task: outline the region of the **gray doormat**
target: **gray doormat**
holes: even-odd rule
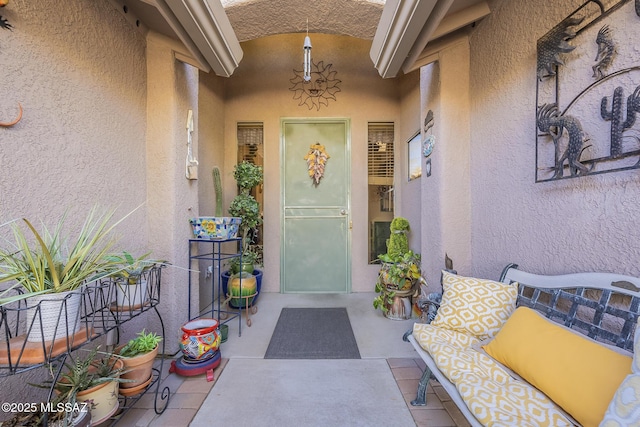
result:
[[[283,308],[280,315],[265,355],[264,359],[360,359],[360,354],[349,319],[346,308]]]

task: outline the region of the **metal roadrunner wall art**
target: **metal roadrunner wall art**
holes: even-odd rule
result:
[[[589,0],[537,41],[536,129],[536,183],[640,168],[640,65],[637,42],[640,37],[640,0],[609,1],[607,10],[601,0]]]

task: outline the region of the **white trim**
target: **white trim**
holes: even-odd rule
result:
[[[238,40],[226,14],[219,0],[156,0],[155,4],[159,11],[184,44],[193,57],[194,61],[184,61],[188,63],[195,62],[201,70],[207,72],[212,69],[219,76],[228,77],[234,72],[243,56],[243,53]]]

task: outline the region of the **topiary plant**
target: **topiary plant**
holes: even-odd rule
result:
[[[252,188],[262,183],[263,179],[263,172],[262,167],[249,162],[245,160],[235,166],[234,171],[234,178],[237,182],[238,187],[241,189],[241,193],[248,194]]]
[[[408,239],[407,234],[410,228],[409,221],[403,217],[397,217],[392,220],[390,227],[391,232],[390,237],[387,241],[387,254],[391,260],[401,257],[409,251]]]

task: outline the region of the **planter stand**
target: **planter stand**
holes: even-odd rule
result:
[[[70,324],[77,320],[77,327],[74,334],[65,338],[59,338],[53,341],[46,341],[46,336],[35,342],[29,341],[28,333],[34,331],[25,326],[24,318],[28,309],[24,301],[7,304],[0,307],[0,340],[6,344],[0,346],[0,378],[19,374],[47,364],[58,365],[52,379],[54,384],[62,373],[65,362],[70,353],[87,343],[114,330],[118,331],[123,324],[153,308],[160,323],[162,337],[165,337],[164,324],[158,308],[160,301],[161,265],[156,265],[144,274],[148,284],[147,301],[139,306],[128,307],[124,311],[111,310],[111,304],[114,300],[117,285],[115,280],[104,279],[84,285],[80,293],[79,313],[77,317],[69,314],[68,306],[65,310],[59,310],[59,318],[55,321],[57,325]],[[160,383],[164,359],[160,359],[160,368],[152,368],[152,374],[149,382],[139,390],[139,396],[134,397],[130,402],[126,396],[119,397],[119,406],[122,411],[116,414],[110,414],[114,423],[147,391],[155,387],[154,408],[157,415],[163,413],[168,404],[171,392],[168,386],[162,388]],[[165,353],[165,342],[163,338],[161,352]],[[49,392],[49,399],[53,396],[53,387]]]
[[[392,320],[407,320],[412,318],[412,306],[413,308],[412,300],[415,294],[415,289],[412,287],[411,289],[402,291],[396,291],[394,297],[392,298],[393,302],[389,304],[385,301],[386,312],[384,312],[384,316]],[[386,292],[394,292],[394,291],[387,290]]]
[[[199,362],[188,362],[182,357],[172,361],[169,371],[171,373],[175,373],[181,376],[197,376],[202,374],[206,374],[207,381],[210,382],[214,380],[213,371],[221,364],[221,355],[219,350],[215,352],[214,356],[206,360]]]

